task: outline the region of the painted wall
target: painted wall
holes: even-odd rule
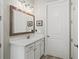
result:
[[[45,26],[46,14],[46,4],[45,0],[35,0],[34,10],[35,18],[36,22],[38,20],[43,20],[43,26],[36,26],[37,32],[37,33],[41,33],[44,34],[45,32]]]
[[[20,1],[16,0],[10,0],[9,6],[10,5],[12,5],[20,9],[29,13],[33,14],[33,9],[32,9],[27,6],[26,8],[25,3],[21,3]],[[25,1],[27,5],[29,4],[34,5],[34,1],[33,3],[34,0],[27,0]]]

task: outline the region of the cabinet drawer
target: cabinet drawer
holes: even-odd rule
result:
[[[29,51],[34,49],[34,44],[32,44],[25,47],[25,52],[29,52]]]

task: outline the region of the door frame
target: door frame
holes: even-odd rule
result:
[[[9,39],[9,2],[11,1],[7,0],[0,0],[1,2],[1,59],[10,59],[10,47],[9,42],[10,44]]]
[[[3,27],[2,15],[2,6],[3,2],[4,1],[0,0],[1,3],[0,4],[1,5],[0,8],[1,12],[0,10],[0,30],[1,28],[0,33],[0,56],[1,54],[0,58],[3,59],[3,45],[2,47],[3,43],[3,32],[2,31],[4,30],[2,29]]]
[[[69,5],[69,59],[71,59],[71,0],[67,0]],[[46,17],[45,26],[46,24],[45,29],[45,55],[47,55],[47,51],[46,53],[47,49],[47,36],[48,36],[47,32],[48,28],[47,29],[48,25],[48,22],[47,24],[48,20],[48,4],[52,3],[53,1],[49,2],[46,4]],[[61,2],[62,1],[63,3],[63,0],[59,1],[57,1],[57,2]],[[56,2],[55,2],[55,3],[56,3]]]
[[[71,0],[69,0],[69,40],[70,38],[69,47],[69,59],[72,59],[71,54],[71,50],[72,46],[71,48],[72,41],[71,34],[71,25],[72,27],[71,20],[72,20],[71,17]]]

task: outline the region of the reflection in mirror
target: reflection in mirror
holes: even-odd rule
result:
[[[31,14],[27,13],[26,12],[19,9],[13,6],[10,6],[10,36],[23,34],[32,33],[35,31],[35,16]]]

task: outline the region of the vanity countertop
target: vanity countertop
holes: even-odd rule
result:
[[[30,37],[28,40],[27,38],[19,39],[10,40],[10,44],[12,44],[20,46],[26,46],[35,42],[44,38],[44,35],[40,34],[36,35],[33,36],[35,37]]]

